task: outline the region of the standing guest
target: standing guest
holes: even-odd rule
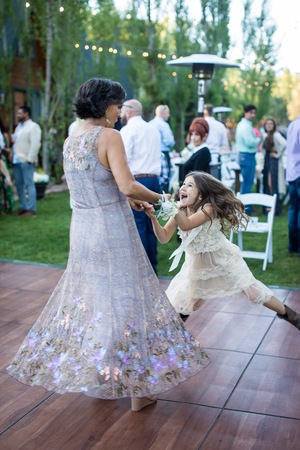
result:
[[[244,107],[244,116],[238,124],[236,130],[235,137],[237,150],[239,153],[239,162],[241,170],[241,174],[243,179],[241,193],[243,194],[250,193],[251,191],[254,180],[256,164],[256,154],[261,139],[255,135],[253,128],[253,120],[255,119],[257,108],[251,104]],[[251,205],[246,207],[247,214],[251,215],[252,211]]]
[[[267,134],[263,141],[264,159],[264,166],[263,170],[264,182],[264,193],[270,195],[277,194],[276,208],[275,215],[282,215],[282,208],[280,199],[280,195],[285,194],[285,187],[284,170],[282,158],[286,148],[286,140],[276,129],[276,123],[274,119],[268,118],[265,123],[264,129]]]
[[[160,135],[160,140],[161,144],[160,149],[166,156],[169,168],[169,177],[170,175],[171,164],[170,159],[170,154],[171,148],[175,145],[175,141],[173,133],[170,126],[168,122],[167,122],[170,116],[170,108],[166,105],[158,105],[155,111],[155,118],[149,122],[159,131]]]
[[[288,248],[289,252],[296,252],[300,257],[300,115],[294,121],[289,124],[287,132],[287,163],[286,178],[289,184],[289,191],[290,201],[288,213],[289,244]]]
[[[1,152],[0,154],[0,171],[4,179],[4,183],[8,186],[12,187],[13,186],[9,171],[8,170],[4,161],[2,158]]]
[[[1,172],[0,181],[0,213],[3,214],[7,211],[11,213],[13,210],[15,203],[14,198],[14,194],[13,185],[9,171],[10,152],[9,143],[9,139],[4,127],[3,123],[0,117],[0,174]]]
[[[206,141],[207,146],[209,147],[213,163],[215,164],[220,161],[221,150],[228,150],[230,149],[227,130],[224,124],[213,117],[213,105],[209,104],[204,104],[204,117],[207,122],[209,126],[209,132]]]
[[[13,169],[14,179],[20,203],[20,208],[17,214],[24,217],[36,215],[36,189],[34,181],[34,173],[35,165],[38,160],[38,153],[41,146],[41,129],[39,125],[31,120],[31,108],[27,106],[23,106],[18,109],[17,115],[17,119],[19,123],[12,138],[13,146]]]
[[[193,171],[203,171],[209,173],[210,169],[211,155],[210,150],[207,145],[206,140],[209,133],[210,128],[206,120],[206,119],[200,117],[193,120],[189,128],[189,131],[187,139],[188,143],[192,143],[192,154],[190,158],[181,166],[181,172],[182,182],[188,172]]]
[[[142,115],[142,105],[138,100],[132,99],[125,102],[122,107],[121,114],[121,121],[126,124],[120,131],[124,144],[130,170],[136,179],[142,184],[153,191],[157,192],[161,192],[159,181],[159,177],[161,173],[161,162],[160,139],[159,132],[149,123],[143,120]],[[133,212],[140,237],[155,273],[157,273],[157,240],[153,230],[151,221],[144,211],[134,211]]]
[[[102,399],[132,398],[132,411],[138,411],[156,401],[155,394],[169,390],[197,373],[208,364],[207,356],[199,344],[185,328],[160,286],[159,281],[153,272],[138,235],[129,203],[139,209],[148,205],[145,201],[155,202],[163,196],[146,188],[134,179],[129,169],[121,136],[113,127],[118,118],[126,93],[120,83],[98,78],[89,80],[80,87],[75,102],[76,113],[84,122],[65,142],[63,154],[66,178],[73,200],[73,206],[70,241],[70,252],[67,267],[41,315],[25,339],[8,369],[9,373],[21,382],[33,386],[40,386],[60,394],[75,392]]]

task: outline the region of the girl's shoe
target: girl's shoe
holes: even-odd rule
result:
[[[183,321],[184,322],[188,319],[189,315],[184,315],[180,313],[180,317]]]
[[[137,397],[131,398],[131,409],[136,412],[141,410],[146,407],[156,402],[157,402],[157,400],[156,396],[148,396],[146,397]]]
[[[286,314],[282,315],[278,314],[276,315],[281,319],[283,319],[295,326],[299,331],[300,329],[300,314],[298,313],[297,313],[290,308],[288,306],[284,305],[286,310]]]

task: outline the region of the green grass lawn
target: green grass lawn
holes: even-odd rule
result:
[[[69,246],[69,230],[71,215],[68,192],[50,194],[38,202],[38,212],[37,216],[25,218],[7,215],[0,217],[1,246],[0,253],[0,258],[9,260],[33,262],[65,266],[67,261]],[[268,264],[265,272],[262,271],[262,260],[246,260],[255,277],[264,283],[271,286],[277,286],[300,287],[300,258],[294,254],[290,255],[287,250],[288,235],[287,218],[287,206],[285,208],[283,217],[275,217],[273,232],[273,240],[274,260],[272,264]],[[179,244],[175,234],[168,244],[158,246],[158,276],[174,276],[179,270],[183,261],[181,261],[177,269],[170,273],[168,271],[171,264],[169,257]],[[244,241],[258,251],[262,248],[265,241],[265,236],[247,234]]]

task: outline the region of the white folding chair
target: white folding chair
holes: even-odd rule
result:
[[[238,241],[237,243],[242,253],[243,258],[261,259],[263,262],[262,270],[265,271],[268,263],[272,263],[273,259],[272,232],[277,195],[275,193],[273,196],[259,193],[242,194],[238,193],[237,197],[242,201],[244,205],[258,205],[267,208],[267,222],[258,221],[258,217],[252,217],[247,226],[246,230],[242,229],[238,229]],[[267,239],[264,251],[248,251],[243,249],[243,232],[258,233],[267,233]],[[230,242],[233,242],[234,233],[232,230],[229,238]]]

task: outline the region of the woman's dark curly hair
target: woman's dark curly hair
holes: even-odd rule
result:
[[[202,198],[194,203],[193,208],[196,211],[207,204],[211,204],[217,216],[220,220],[223,234],[229,229],[236,231],[241,227],[245,228],[249,220],[248,216],[245,213],[244,205],[240,200],[236,198],[233,192],[220,181],[207,173],[198,171],[193,171],[188,173],[186,177],[191,176],[193,177],[197,188]],[[206,214],[205,210],[202,211]]]
[[[102,78],[93,78],[82,84],[78,90],[74,104],[74,111],[80,119],[93,118],[100,118],[105,117],[107,108],[111,105],[116,104],[122,105],[126,96],[126,92],[120,83],[112,81],[113,80]]]

